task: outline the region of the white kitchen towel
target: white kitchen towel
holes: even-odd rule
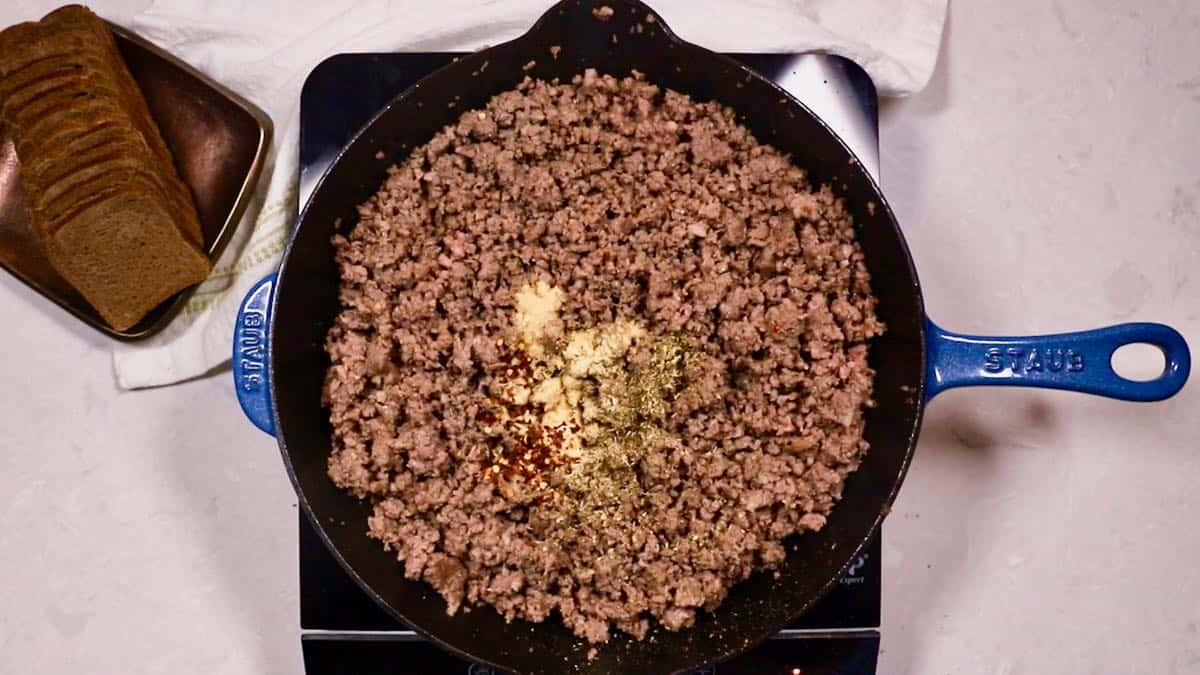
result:
[[[236,308],[249,286],[276,267],[296,211],[298,100],[305,77],[325,57],[340,52],[410,50],[468,50],[505,41],[525,31],[550,4],[550,0],[362,0],[352,2],[272,0],[116,0],[108,12],[100,0],[93,7],[108,18],[128,26],[263,107],[276,123],[275,145],[256,202],[215,267],[175,321],[160,334],[144,342],[114,346],[114,365],[119,384],[127,389],[163,385],[203,375],[229,360]],[[883,95],[905,95],[921,89],[934,69],[948,0],[653,0],[653,7],[681,38],[721,51],[827,51],[847,56],[866,68]],[[50,1],[17,2],[32,14],[17,19],[34,18],[33,12],[50,9]]]

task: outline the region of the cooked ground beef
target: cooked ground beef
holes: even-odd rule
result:
[[[334,433],[328,472],[337,485],[374,504],[367,532],[396,554],[409,578],[426,580],[443,595],[452,614],[465,604],[490,604],[505,616],[538,622],[557,612],[574,632],[592,642],[607,641],[612,627],[642,637],[654,619],[673,631],[693,624],[698,609],[715,609],[735,582],[784,560],[783,538],[820,527],[865,453],[863,410],[870,406],[873,372],[867,362],[868,340],[882,331],[851,217],[829,188],[814,186],[786,155],[756,141],[727,108],[661,89],[638,76],[616,79],[590,70],[566,85],[528,79],[461,118],[393,168],[377,194],[360,206],[357,226],[335,239],[343,307],[326,341],[332,362],[325,391]],[[487,471],[497,448],[515,442],[491,416],[514,336],[515,295],[533,282],[563,291],[558,335],[628,320],[645,329],[626,359],[644,364],[657,339],[685,340],[689,352],[681,386],[655,423],[667,440],[646,450],[630,469],[637,483],[599,518],[581,517],[567,497],[525,498]]]

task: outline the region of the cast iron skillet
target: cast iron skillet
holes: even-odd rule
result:
[[[676,38],[648,8],[635,0],[567,0],[553,7],[523,37],[466,57],[434,73],[394,99],[360,130],[324,175],[305,208],[279,272],[263,280],[245,299],[236,330],[233,359],[236,388],[246,413],[262,430],[276,434],[303,509],[344,569],[388,612],[444,647],[495,667],[522,672],[655,673],[682,670],[725,659],[758,643],[795,619],[825,592],[874,533],[896,495],[915,445],[924,403],[942,389],[976,384],[1021,385],[1078,390],[1131,400],[1159,400],[1178,392],[1189,372],[1189,352],[1179,333],[1158,324],[1127,324],[1089,332],[1030,338],[977,338],[946,333],[926,320],[920,286],[904,239],[882,193],[846,147],[814,114],[779,88],[734,61]],[[329,238],[356,223],[356,206],[376,191],[388,166],[466,111],[520,82],[529,63],[531,76],[566,79],[590,66],[619,76],[637,68],[654,83],[732,106],[758,138],[786,151],[819,182],[829,182],[844,196],[855,219],[887,333],[872,344],[870,359],[877,371],[875,395],[879,405],[868,413],[865,434],[872,447],[860,469],[846,483],[843,497],[822,531],[791,538],[780,575],[760,574],[734,587],[716,612],[701,615],[695,627],[678,632],[656,630],[649,639],[633,642],[619,635],[590,663],[584,657],[589,647],[574,638],[559,621],[507,623],[488,607],[448,617],[443,600],[424,583],[405,580],[394,556],[364,534],[368,506],[335,487],[325,473],[331,432],[320,398],[328,359],[321,347],[337,310],[338,275]],[[1168,365],[1158,380],[1131,383],[1112,372],[1109,358],[1117,346],[1143,341],[1162,348]],[[616,14],[602,23],[591,12],[600,5],[612,6]],[[562,48],[556,59],[550,54],[552,44]]]

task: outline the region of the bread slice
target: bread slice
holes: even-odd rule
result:
[[[82,135],[63,141],[63,150],[55,155],[38,162],[28,168],[32,179],[44,185],[56,187],[61,191],[69,186],[69,182],[81,171],[94,166],[106,156],[116,153],[128,161],[137,162],[137,158],[129,158],[129,144],[125,142],[125,136],[116,130],[105,133]],[[60,181],[69,181],[66,186],[53,186]],[[48,194],[41,195],[50,198]],[[27,170],[23,165],[22,170]]]
[[[55,148],[52,155],[29,167],[29,181],[38,186],[38,199],[33,202],[35,206],[50,208],[59,197],[77,189],[77,185],[86,181],[93,185],[106,180],[105,174],[119,168],[144,172],[156,184],[169,208],[176,211],[186,208],[189,197],[178,189],[178,182],[165,180],[161,173],[137,158],[138,151],[145,148],[129,140],[128,136],[115,130],[106,133],[81,135],[75,139],[64,143],[62,148]],[[184,234],[197,246],[202,245],[198,233],[184,230]]]
[[[134,125],[139,131],[157,160],[159,170],[177,176],[173,159],[135,81],[123,62],[111,31],[91,13],[85,10],[86,14],[76,11],[67,11],[69,6],[52,13],[64,12],[63,25],[79,26],[94,37],[104,57],[112,61],[117,67],[99,71],[106,74],[111,74],[118,96]],[[184,229],[191,228],[189,234],[199,241],[202,236],[198,220],[195,216],[192,198],[185,185],[180,180],[177,187],[181,189],[193,217],[180,221]]]
[[[46,160],[54,156],[56,150],[78,139],[84,139],[111,132],[126,134],[127,130],[115,120],[104,120],[93,123],[63,123],[46,130],[41,138],[34,141],[51,150],[49,154],[30,158],[29,162],[23,165],[31,165]],[[31,144],[31,139],[26,138],[23,142]]]
[[[6,110],[24,106],[37,99],[52,95],[56,92],[82,87],[81,67],[72,63],[66,66],[58,65],[50,66],[45,70],[22,82],[5,82],[0,88],[0,98]]]
[[[55,201],[53,210],[47,209],[37,211],[37,217],[33,223],[36,229],[50,239],[80,214],[99,202],[114,196],[129,195],[144,196],[149,199],[155,200],[164,208],[168,208],[154,185],[146,176],[119,169],[122,174],[118,179],[81,185],[78,189]]]
[[[37,215],[33,219],[34,229],[48,236],[52,236],[57,230],[57,226],[67,214],[78,209],[79,205],[101,195],[112,193],[135,191],[143,192],[160,202],[163,208],[170,212],[171,204],[163,197],[156,181],[144,170],[127,166],[115,165],[104,175],[94,176],[75,185],[69,190],[41,207],[31,210]]]
[[[31,150],[49,151],[54,149],[44,144],[44,138],[68,128],[78,128],[85,129],[97,125],[111,122],[119,124],[131,134],[132,124],[122,116],[113,114],[113,109],[109,102],[92,99],[81,99],[66,105],[62,102],[43,110],[43,116],[21,123],[11,118],[4,120],[6,128],[15,133],[19,131],[19,135],[13,136],[19,155],[24,147]],[[41,153],[26,152],[31,159],[36,159]]]
[[[38,22],[22,24],[0,32],[0,120],[14,140],[20,161],[32,226],[53,265],[113,327],[122,330],[134,326],[147,312],[178,291],[203,280],[212,264],[199,250],[203,238],[191,193],[176,172],[174,162],[141,93],[125,65],[107,25],[87,9],[74,4],[54,11]]]
[[[159,171],[174,174],[173,161],[136,85],[122,61],[111,33],[101,21],[85,8],[76,5],[64,7],[50,14],[37,24],[24,24],[13,29],[25,42],[27,48],[20,54],[0,54],[0,74],[6,66],[24,78],[36,77],[40,69],[63,67],[63,58],[81,63],[88,91],[93,96],[116,102],[127,120],[146,144],[152,156],[147,161]],[[189,191],[181,181],[170,181],[165,185],[171,199],[182,212],[181,227],[193,242],[202,242],[202,236]],[[41,119],[43,115],[60,120],[76,105],[84,106],[84,101],[74,101],[70,96],[46,103],[44,108],[29,111],[29,119]],[[38,129],[47,128],[43,122]],[[47,30],[35,30],[39,26]]]
[[[51,147],[51,152],[32,158],[29,162],[22,164],[22,171],[29,171],[40,176],[47,176],[47,172],[58,166],[70,163],[71,159],[89,152],[98,147],[119,143],[128,138],[127,131],[116,125],[102,123],[88,128],[69,128],[57,134],[52,134],[45,145]]]
[[[98,67],[103,62],[100,53],[94,48],[88,49],[78,48],[63,50],[59,44],[59,50],[25,62],[15,61],[9,64],[5,79],[0,82],[0,95],[6,98],[40,81],[69,74],[80,76],[86,75],[90,68]]]
[[[182,288],[203,281],[211,268],[208,259],[187,242],[159,201],[137,191],[115,193],[78,212],[59,228],[47,249],[51,262],[113,328],[123,331],[131,328],[156,306]],[[123,262],[118,265],[111,264],[115,259]]]
[[[20,121],[20,112],[36,110],[36,106],[48,104],[51,98],[72,94],[109,101],[116,106],[122,93],[115,83],[97,70],[108,65],[99,56],[80,53],[75,56],[60,56],[45,60],[36,68],[22,69],[20,76],[9,76],[0,81],[0,110],[7,121]],[[132,125],[132,120],[126,112],[127,121]]]
[[[108,143],[81,153],[69,162],[64,162],[57,166],[49,166],[36,180],[44,186],[34,203],[37,208],[50,209],[77,191],[100,187],[105,184],[116,182],[111,172],[121,170],[135,171],[144,170],[144,164],[131,156],[127,147],[122,147],[122,143]],[[155,180],[155,190],[162,191],[162,185]]]

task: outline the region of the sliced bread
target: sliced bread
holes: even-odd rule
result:
[[[54,265],[111,326],[119,330],[128,330],[164,300],[182,288],[203,281],[211,268],[208,259],[185,240],[160,201],[137,191],[122,191],[99,200],[78,212],[59,228],[47,249],[48,256]],[[112,265],[113,260],[124,261],[119,265]]]
[[[22,178],[29,203],[31,223],[53,265],[114,329],[128,329],[169,296],[204,279],[211,265],[199,249],[203,237],[191,194],[176,172],[173,159],[136,84],[125,65],[108,26],[86,8],[74,4],[52,12],[39,22],[22,24],[0,32],[0,121],[14,140],[22,166]]]

